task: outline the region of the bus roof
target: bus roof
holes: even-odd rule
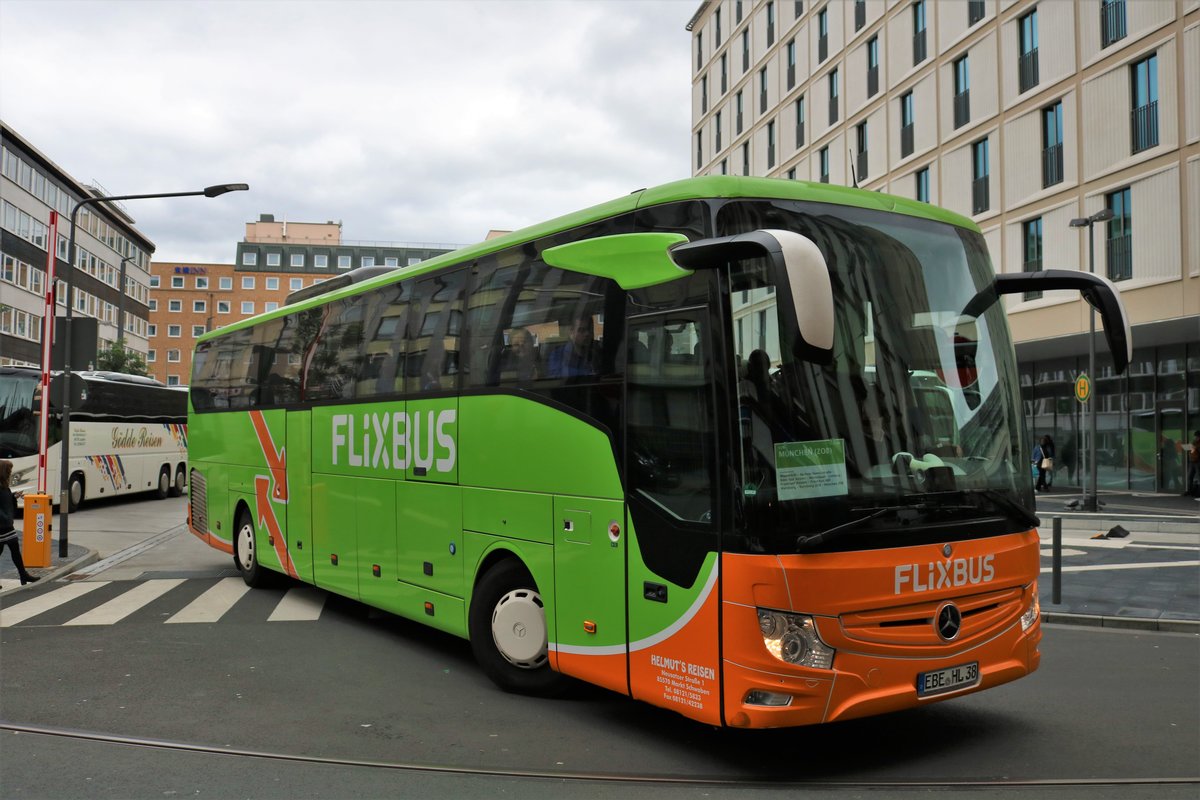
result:
[[[393,270],[367,280],[309,298],[234,323],[203,335],[197,339],[199,343],[279,317],[325,304],[329,301],[452,265],[461,263],[526,242],[639,209],[681,201],[720,198],[764,198],[827,203],[896,213],[949,224],[979,232],[978,226],[969,218],[927,203],[878,192],[804,181],[738,176],[706,176],[681,180],[633,192],[629,195],[527,227],[502,236],[446,253],[412,266]]]

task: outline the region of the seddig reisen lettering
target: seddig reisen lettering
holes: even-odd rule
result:
[[[112,428],[112,447],[117,448],[157,448],[162,446],[164,437],[152,435],[146,427],[138,429],[128,428],[124,429]]]
[[[457,411],[451,409],[437,412],[342,414],[332,416],[332,465],[407,470],[410,466],[441,472],[453,471],[457,454],[456,440],[445,428],[455,423]]]

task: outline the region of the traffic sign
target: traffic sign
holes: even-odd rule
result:
[[[1078,401],[1082,403],[1087,403],[1091,395],[1092,389],[1090,378],[1085,373],[1081,373],[1075,380],[1075,396]]]

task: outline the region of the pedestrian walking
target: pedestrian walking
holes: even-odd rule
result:
[[[1048,489],[1047,476],[1053,470],[1054,462],[1054,445],[1050,436],[1044,435],[1032,451],[1032,462],[1037,471],[1037,480],[1035,488],[1039,493]]]
[[[16,495],[11,491],[10,484],[14,464],[7,460],[0,460],[0,553],[7,546],[19,575],[21,585],[37,581],[38,577],[32,575],[26,570],[20,550],[19,536],[14,526],[14,520],[16,516]]]
[[[1188,454],[1188,467],[1187,482],[1185,488],[1185,494],[1190,494],[1196,497],[1200,497],[1200,430],[1196,430]]]

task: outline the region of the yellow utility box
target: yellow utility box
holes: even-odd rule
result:
[[[24,519],[22,549],[23,559],[27,567],[36,568],[50,567],[52,563],[51,534],[53,509],[50,496],[43,494],[27,494],[23,496],[24,506]]]

